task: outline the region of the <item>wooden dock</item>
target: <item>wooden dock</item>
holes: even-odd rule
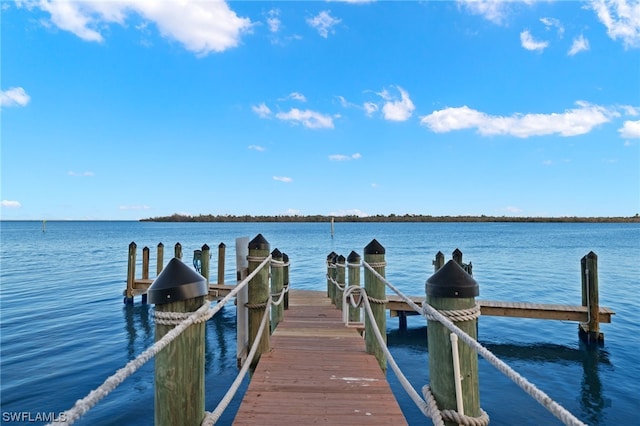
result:
[[[289,309],[271,337],[271,352],[262,355],[251,380],[234,422],[235,425],[329,424],[336,425],[395,425],[408,424],[375,357],[366,353],[364,340],[356,329],[345,327],[341,311],[336,309],[324,292],[316,291],[290,290]]]

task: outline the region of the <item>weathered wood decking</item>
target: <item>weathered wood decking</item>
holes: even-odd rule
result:
[[[325,292],[290,290],[289,308],[271,338],[271,353],[263,354],[253,374],[248,388],[235,419],[234,425],[330,424],[335,425],[399,425],[407,423],[385,377],[374,356],[366,353],[364,341],[357,331],[346,327],[342,321],[342,313],[332,305]]]

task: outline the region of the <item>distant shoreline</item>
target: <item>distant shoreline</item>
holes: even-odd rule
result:
[[[640,223],[640,215],[625,217],[523,217],[501,216],[438,216],[405,214],[399,215],[392,214],[388,215],[361,216],[295,215],[239,215],[200,215],[196,216],[173,214],[174,215],[140,219],[141,222],[225,222],[233,223],[260,222],[329,222],[333,219],[334,223],[357,222],[369,223],[380,222],[477,222],[531,223]]]

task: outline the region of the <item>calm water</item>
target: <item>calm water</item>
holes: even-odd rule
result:
[[[478,337],[483,344],[570,411],[589,425],[638,424],[640,400],[639,310],[640,260],[640,227],[636,224],[383,224],[335,224],[335,238],[331,238],[328,224],[253,224],[102,222],[48,222],[45,234],[39,222],[1,222],[1,401],[2,423],[13,413],[47,413],[64,411],[155,341],[149,306],[141,305],[138,297],[133,307],[123,305],[128,244],[132,241],[151,248],[151,270],[155,270],[155,247],[160,241],[165,244],[165,264],[176,242],[182,243],[185,261],[190,263],[193,250],[207,243],[214,253],[220,241],[227,245],[227,282],[235,280],[235,238],[262,233],[272,246],[288,254],[291,261],[291,286],[296,288],[324,290],[325,256],[332,250],[347,256],[352,249],[362,255],[364,247],[375,237],[387,250],[387,278],[408,294],[424,295],[424,282],[433,272],[431,261],[439,250],[448,258],[456,247],[463,251],[465,263],[472,260],[474,275],[480,286],[480,299],[580,304],[580,258],[592,250],[598,255],[601,305],[616,311],[612,324],[602,324],[606,344],[599,348],[585,348],[578,340],[576,323],[554,321],[481,317]],[[153,362],[148,363],[77,422],[82,425],[153,425]],[[481,404],[495,425],[560,424],[548,412],[481,358],[480,363]],[[208,323],[206,335],[206,409],[212,410],[237,374],[235,355],[235,310],[231,305]],[[410,316],[408,331],[397,331],[397,319],[388,319],[388,334],[391,351],[418,390],[429,381],[425,319]],[[410,424],[431,424],[413,407],[391,372],[388,377]],[[239,406],[239,395],[219,424],[230,424]],[[211,276],[216,277],[214,261]]]

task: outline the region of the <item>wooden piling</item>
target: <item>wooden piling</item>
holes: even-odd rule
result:
[[[156,277],[160,274],[163,269],[164,244],[161,241],[157,246],[157,258]]]
[[[174,249],[174,257],[179,259],[181,260],[183,255],[182,252],[182,246],[179,242],[175,244]]]
[[[381,334],[386,345],[387,338],[386,329],[386,308],[385,304],[386,296],[385,284],[380,280],[369,270],[365,269],[364,277],[365,285],[365,289],[369,299],[372,312],[375,319],[375,323],[371,322],[368,315],[365,315],[365,344],[367,352],[375,356],[382,370],[386,372],[386,358],[375,336],[373,327],[377,327]],[[383,277],[385,277],[385,249],[377,240],[373,239],[364,249],[364,261],[368,263],[371,267]]]
[[[277,248],[272,251],[271,276],[271,293],[275,302],[280,296],[280,294],[283,290],[283,266],[282,264],[283,258],[282,254]],[[284,320],[283,309],[284,300],[280,305],[274,305],[271,309],[271,333],[275,330],[280,321]]]
[[[204,373],[205,350],[205,322],[199,322],[191,325],[155,356],[155,426],[164,426],[182,425],[189,426],[199,426],[204,418],[205,398]],[[149,289],[150,302],[155,304],[155,312],[194,312],[204,304],[207,287],[204,278],[175,258],[169,262],[165,269]],[[155,336],[157,341],[174,328],[176,325],[165,325],[156,320]],[[179,291],[178,287],[189,289]],[[165,303],[168,299],[172,302]]]
[[[260,270],[248,284],[248,346],[252,346],[257,337],[258,330],[268,302],[270,289],[269,286],[269,268],[265,267]],[[248,271],[250,275],[269,254],[270,246],[267,240],[259,233],[254,239],[250,241],[248,246],[249,256],[249,266]],[[254,359],[251,366],[255,368],[261,354],[270,351],[270,341],[269,324],[259,341],[259,345]]]
[[[334,276],[333,272],[335,269],[335,257],[338,255],[332,251],[327,257],[327,295],[332,302],[334,301],[334,289],[335,287],[331,280]]]
[[[452,345],[450,336],[451,332],[439,322],[429,319],[427,328],[430,382],[430,387],[440,410],[457,410],[456,387],[452,357]],[[476,282],[454,259],[448,262],[427,280],[426,289],[426,302],[439,311],[456,311],[470,309],[475,306],[475,297],[480,293]],[[479,397],[478,367],[478,357],[475,351],[463,343],[459,343],[458,347],[464,414],[473,417],[479,417],[481,413]],[[473,338],[477,340],[477,319],[454,322],[458,327]],[[446,421],[445,426],[454,426],[458,423]]]
[[[436,254],[434,262],[433,263],[434,268],[434,272],[437,272],[445,263],[445,258],[444,254],[440,251]]]
[[[206,278],[206,283],[209,284],[210,268],[210,247],[206,244],[204,244],[201,249],[201,272],[202,276]]]
[[[283,252],[283,288],[286,292],[284,297],[283,306],[284,310],[288,310],[289,306],[289,295],[288,291],[289,285],[289,258],[287,254]]]
[[[581,259],[582,304],[582,306],[586,306],[588,310],[588,322],[579,324],[579,338],[586,343],[603,343],[604,337],[599,328],[599,293],[597,256],[592,250]]]
[[[336,259],[336,282],[344,288],[346,281],[345,277],[346,273],[345,269],[346,259],[343,255],[339,255]],[[339,310],[343,310],[342,301],[344,291],[337,287],[336,286],[334,295],[335,299],[334,303]]]
[[[128,250],[128,256],[127,279],[127,283],[126,292],[124,300],[124,304],[133,304],[134,300],[134,296],[133,293],[135,277],[136,259],[137,246],[135,242],[130,242]]]
[[[457,247],[452,253],[452,258],[458,265],[463,266],[463,253]]]
[[[222,241],[218,247],[218,256],[217,283],[220,285],[224,284],[225,280],[224,278],[225,272],[225,260],[226,246]]]
[[[236,297],[237,339],[237,364],[239,368],[242,367],[248,353],[248,310],[245,305],[248,300],[248,285],[242,288],[238,293]],[[236,261],[236,276],[238,282],[242,281],[248,276],[248,251],[249,237],[241,237],[235,239]]]
[[[142,266],[142,280],[149,280],[149,272],[150,254],[150,250],[146,245],[143,249]],[[147,295],[145,292],[141,297],[142,304],[147,304]]]
[[[353,251],[347,256],[348,276],[348,286],[360,286],[360,267],[361,258],[359,254]],[[349,322],[361,322],[360,308],[355,308],[350,303],[349,308]]]

